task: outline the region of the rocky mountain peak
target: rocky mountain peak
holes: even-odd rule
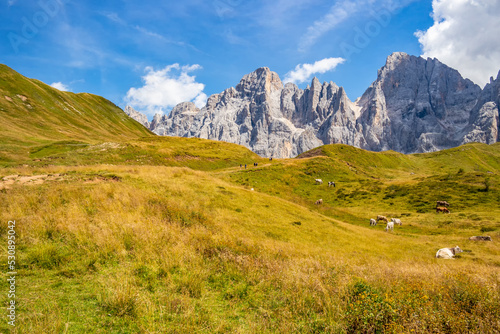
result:
[[[499,81],[500,79],[500,70],[497,75],[496,80],[494,76],[491,76],[490,79],[490,84],[491,84],[495,81]]]
[[[251,96],[255,93],[263,93],[270,94],[276,91],[279,91],[283,89],[283,85],[277,73],[270,71],[270,69],[266,67],[261,67],[251,73],[244,76],[236,87],[236,90],[244,96]]]
[[[156,114],[155,114],[151,123],[150,124],[150,128],[154,129],[155,128],[160,124],[161,124],[162,120],[164,120],[166,117],[163,115],[158,113]]]
[[[387,57],[386,62],[386,67],[391,67],[396,66],[400,64],[404,61],[409,59],[411,56],[403,52],[395,52],[393,53]]]
[[[453,69],[435,59],[412,56],[402,52],[396,52],[388,56],[385,64],[378,72],[378,77],[359,99],[354,103],[350,101],[344,89],[331,82],[322,83],[315,77],[304,90],[292,83],[283,84],[277,74],[264,66],[244,76],[236,86],[209,97],[206,106],[200,110],[191,103],[182,103],[175,107],[169,115],[154,119],[149,129],[160,135],[195,137],[226,141],[246,146],[261,156],[292,157],[323,144],[342,143],[373,151],[392,150],[404,153],[427,152],[456,146],[472,141],[490,143],[499,140],[500,132],[499,110],[500,98],[500,74],[482,89]]]
[[[171,114],[173,116],[184,115],[191,114],[195,114],[199,112],[201,110],[192,102],[182,102],[177,105],[172,109]]]
[[[143,125],[147,128],[151,127],[150,126],[150,123],[146,115],[135,110],[131,107],[130,106],[126,106],[124,110],[125,113],[130,117]]]
[[[317,77],[314,77],[312,80],[311,85],[312,86],[310,86],[312,90],[315,90],[321,87],[322,85]]]

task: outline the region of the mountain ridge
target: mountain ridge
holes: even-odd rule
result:
[[[342,143],[373,151],[394,150],[405,154],[437,151],[475,141],[491,144],[499,140],[499,128],[500,74],[482,89],[471,81],[462,77],[459,72],[435,59],[412,56],[401,52],[395,52],[388,57],[386,63],[378,72],[377,78],[361,97],[354,102],[349,99],[344,89],[331,82],[323,84],[315,77],[307,88],[301,89],[292,83],[283,84],[277,74],[266,67],[262,67],[244,76],[237,85],[209,97],[205,107],[198,109],[193,103],[185,102],[175,106],[169,115],[156,115],[148,128],[158,135],[193,137],[225,141],[245,146],[261,156],[285,158],[296,156],[316,147],[333,143]]]
[[[18,161],[26,158],[32,150],[54,142],[71,141],[86,144],[107,141],[119,141],[128,140],[155,135],[130,118],[117,106],[110,101],[102,97],[87,93],[76,93],[60,91],[36,79],[30,79],[18,73],[6,65],[0,65],[0,131],[2,135],[2,142],[0,146],[0,161]]]

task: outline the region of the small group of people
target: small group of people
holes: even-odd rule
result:
[[[247,164],[240,164],[240,168],[244,168],[243,167],[246,169],[247,168]],[[254,162],[253,165],[255,167],[259,166],[257,165],[259,164]],[[269,161],[273,161],[273,158],[271,157],[270,156]]]
[[[243,167],[246,169],[247,168],[247,164],[240,164],[240,168],[244,168]],[[258,163],[253,163],[253,166],[256,167],[258,166]]]

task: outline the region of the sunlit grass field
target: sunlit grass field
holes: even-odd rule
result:
[[[0,242],[3,272],[7,272],[7,222],[15,219],[18,242],[17,322],[14,333],[433,333],[497,333],[500,329],[500,232],[499,145],[473,144],[437,153],[405,156],[392,152],[372,153],[342,145],[325,146],[304,158],[268,161],[238,146],[196,139],[160,138],[114,144],[102,143],[66,151],[63,144],[16,166],[6,165],[0,172],[2,178],[15,175],[13,184],[3,184],[0,193]],[[369,219],[380,215],[400,218],[404,226],[396,226],[394,232],[384,232],[385,223],[370,228]],[[437,249],[459,245],[465,251],[452,260],[434,259]],[[449,201],[451,214],[436,214],[435,200]],[[491,235],[493,242],[474,242],[467,239],[474,235]],[[40,175],[43,181],[21,183],[22,176]],[[12,329],[2,320],[0,330],[6,333]],[[8,291],[7,281],[1,280],[0,290]],[[325,203],[319,207],[313,203],[320,197]],[[323,185],[315,185],[316,177],[324,180]],[[335,181],[337,186],[328,188],[327,181]],[[6,305],[6,293],[2,293],[2,301]]]

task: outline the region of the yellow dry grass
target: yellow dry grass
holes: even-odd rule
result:
[[[16,184],[1,193],[1,237],[5,241],[6,221],[16,219],[19,238],[19,285],[23,287],[20,294],[18,332],[104,332],[108,327],[119,333],[185,333],[190,332],[212,333],[321,332],[495,332],[499,327],[499,243],[473,243],[458,235],[426,235],[390,233],[333,219],[301,205],[224,181],[215,173],[196,171],[187,168],[122,166],[67,167],[60,166],[35,169],[7,170],[10,174],[61,174],[63,181],[48,180],[42,184],[29,186]],[[465,249],[473,249],[474,256],[464,252],[459,260],[441,261],[433,259],[437,248],[456,244]]]

